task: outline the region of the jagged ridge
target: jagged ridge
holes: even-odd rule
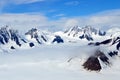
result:
[[[93,35],[103,36],[107,33],[100,30],[96,30],[98,29],[93,28],[90,26],[86,26],[82,28],[78,26],[75,26],[69,29],[64,32],[66,34],[69,36],[75,37],[79,37],[81,39],[87,39],[89,41],[93,40],[92,34]]]
[[[35,39],[37,43],[41,44],[45,42],[47,42],[48,39],[47,39],[46,35],[42,32],[38,31],[38,29],[34,28],[33,28],[24,34],[27,36],[30,36],[30,39],[27,40],[34,39]]]
[[[21,46],[21,41],[25,43],[27,42],[22,38],[21,37],[18,32],[17,30],[11,29],[7,26],[5,27],[0,28],[0,44],[4,44],[3,45],[7,43],[9,43],[10,40],[15,42],[17,45]]]

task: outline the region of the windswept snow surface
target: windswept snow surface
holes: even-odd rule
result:
[[[99,47],[94,47],[94,48],[82,44],[82,45],[78,43],[66,43],[64,44],[60,44],[46,45],[42,45],[34,47],[35,48],[30,48],[11,50],[8,52],[1,52],[0,55],[0,80],[119,80],[120,72],[120,64],[119,59],[116,58],[111,67],[104,66],[104,70],[103,68],[100,72],[90,71],[86,71],[82,66],[83,62],[88,55],[92,55],[92,51]],[[74,57],[70,62],[67,61],[71,58]]]

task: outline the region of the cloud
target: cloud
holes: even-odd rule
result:
[[[120,9],[114,9],[112,10],[107,10],[97,13],[96,13],[92,15],[99,16],[109,16],[107,15],[112,16],[120,16]]]
[[[87,19],[87,23],[94,26],[98,26],[104,28],[105,27],[109,28],[114,27],[119,27],[120,29],[120,22],[119,24],[120,18],[120,10],[109,10],[111,11],[107,11],[101,12],[95,15],[91,16]]]
[[[44,30],[55,31],[62,30],[64,25],[64,23],[66,19],[62,20],[62,19],[57,20],[53,20],[47,19],[49,18],[44,15],[39,13],[16,13],[18,14],[14,13],[15,14],[11,13],[7,13],[5,14],[0,14],[0,27],[3,27],[7,25],[11,27],[19,30],[25,32],[32,28],[38,28]]]
[[[44,1],[46,0],[0,0],[0,4],[5,4],[3,5],[11,3],[14,4],[27,4],[37,2]]]
[[[65,24],[65,27],[70,27],[79,25],[79,21],[76,19],[68,19]]]
[[[11,2],[13,2],[15,4],[27,4],[37,2],[41,2],[46,0],[11,0]]]
[[[54,9],[50,9],[52,10],[48,10],[47,12],[52,13],[58,11]]]
[[[28,4],[36,2],[40,2],[45,1],[47,0],[0,0],[0,12],[2,12],[2,10],[3,10],[5,6],[12,4],[18,5],[21,4]]]
[[[0,0],[0,13],[2,11],[6,4],[6,1],[2,0]]]
[[[49,30],[53,31],[64,30],[67,28],[78,25],[78,26],[83,27],[87,25],[91,25],[93,27],[100,28],[105,30],[113,27],[117,27],[120,28],[120,10],[113,10],[109,11],[106,11],[94,14],[93,15],[83,16],[70,17],[60,17],[59,19],[55,20],[50,19],[44,15],[39,13],[31,13],[33,14],[29,13],[13,14],[0,14],[0,27],[7,25],[8,25],[14,28],[21,30],[26,31],[31,28],[36,27],[42,29]]]
[[[69,1],[71,2],[66,2],[65,5],[67,5],[76,6],[80,4],[79,1]]]
[[[54,15],[54,17],[64,17],[66,15],[64,14],[61,13],[61,14]]]
[[[13,27],[17,29],[24,30],[29,29],[34,27],[45,26],[46,26],[46,23],[48,23],[47,19],[48,18],[41,14],[3,14],[1,15],[0,16],[0,26],[4,26],[7,25]]]
[[[80,16],[69,18],[69,17],[64,20],[63,19],[64,23],[63,21],[64,27],[70,27],[76,25],[83,27],[87,25],[90,25],[94,27],[104,29],[105,30],[113,27],[117,27],[120,28],[120,21],[119,23],[120,19],[120,10],[108,10],[110,11],[105,11],[91,15],[85,16]]]

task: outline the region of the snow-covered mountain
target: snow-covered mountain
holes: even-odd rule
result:
[[[119,54],[120,48],[120,33],[116,32],[118,33],[116,33],[112,35],[111,36],[111,37],[101,42],[92,42],[88,44],[88,45],[92,47],[92,46],[95,47],[99,47],[99,48],[95,53],[95,54],[89,57],[87,61],[83,64],[84,68],[88,69],[89,70],[100,70],[103,68],[101,66],[104,64],[108,66],[112,65],[114,62],[115,61],[111,61],[116,58],[114,57],[118,57],[119,59],[120,53]],[[102,62],[100,65],[100,61],[102,61]]]
[[[48,44],[59,43],[63,43],[64,42],[62,38],[58,35],[56,35],[53,33],[46,31],[42,31],[35,28],[32,28],[32,29],[25,33],[26,38],[29,42],[33,42],[34,44],[34,42],[40,44]]]
[[[93,28],[90,26],[88,26],[81,28],[77,26],[71,28],[64,32],[60,31],[62,32],[58,32],[52,33],[48,31],[41,30],[36,28],[33,28],[29,30],[25,33],[21,34],[19,34],[19,31],[8,27],[7,25],[6,27],[2,27],[0,30],[0,43],[2,44],[6,44],[7,46],[9,42],[9,48],[14,49],[15,49],[15,47],[16,45],[20,47],[21,47],[23,43],[23,45],[27,45],[31,47],[32,47],[36,45],[46,44],[61,43],[69,43],[73,42],[72,43],[80,42],[79,40],[87,39],[85,40],[89,41],[94,40],[94,38],[97,36],[105,36],[106,32],[103,32],[94,28]],[[82,44],[84,42],[83,40]]]
[[[7,45],[11,46],[11,49],[14,49],[14,46],[19,46],[20,48],[22,44],[27,43],[25,39],[21,36],[19,34],[17,30],[11,29],[7,26],[5,27],[0,28],[0,45],[2,46],[3,45]]]
[[[119,64],[120,59],[119,58],[120,54],[119,49],[120,51],[120,35],[119,31],[115,32],[115,31],[110,34],[110,36],[108,32],[106,37],[105,32],[92,28],[88,27],[82,28],[74,27],[74,30],[71,31],[61,32],[52,33],[48,31],[38,30],[40,29],[33,28],[27,31],[26,33],[20,34],[19,31],[12,29],[8,27],[2,27],[0,30],[0,79],[4,80],[8,80],[8,78],[11,80],[25,80],[23,79],[30,80],[34,80],[34,79],[38,80],[42,79],[43,80],[57,80],[55,79],[61,80],[61,76],[63,80],[80,80],[82,75],[82,79],[87,80],[95,79],[100,80],[108,80],[119,79],[120,69],[120,62]],[[88,35],[92,37],[93,41],[86,40],[80,39],[80,35]],[[105,37],[97,41],[93,39],[97,36]],[[55,43],[64,43],[62,44],[53,44]],[[71,41],[77,41],[75,42],[69,42]],[[4,46],[8,46],[9,47],[4,47]],[[68,36],[68,32],[70,33]],[[83,39],[87,39],[86,37]],[[49,45],[46,44],[51,44]],[[12,48],[10,49],[7,48]]]
[[[37,44],[42,44],[48,41],[48,39],[46,35],[42,32],[35,28],[30,29],[32,30],[27,30],[29,31],[25,33],[25,35],[28,41],[35,42],[39,43]]]
[[[93,38],[94,35],[101,36],[105,36],[106,32],[99,30],[96,29],[91,27],[92,26],[86,26],[82,28],[78,26],[75,26],[69,29],[64,32],[67,36],[76,37],[80,38],[81,39],[88,39],[86,40],[90,41],[94,40],[94,36]]]

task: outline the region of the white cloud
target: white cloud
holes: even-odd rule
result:
[[[79,1],[69,1],[71,2],[66,2],[65,5],[69,5],[76,6],[80,4]]]
[[[0,4],[5,4],[3,5],[11,3],[14,4],[25,4],[37,2],[42,1],[46,1],[44,0],[0,0]]]
[[[114,9],[112,10],[108,10],[100,12],[96,14],[93,15],[97,16],[109,16],[107,15],[112,16],[120,16],[120,9]]]
[[[49,20],[48,17],[44,16],[43,14],[37,13],[26,13],[14,14],[10,14],[6,13],[8,14],[0,14],[0,27],[3,27],[7,25],[13,28],[18,29],[21,31],[25,31],[24,32],[32,28],[39,28],[43,30],[49,30],[53,31],[60,30],[63,28],[64,24],[65,21],[63,21],[67,19],[61,20],[63,19],[55,20]]]
[[[3,26],[8,25],[17,29],[24,30],[29,29],[35,27],[42,26],[46,26],[46,24],[48,21],[47,22],[47,17],[43,16],[45,15],[39,14],[4,14],[0,15],[0,26]]]
[[[117,10],[110,10],[112,11],[106,11],[101,13],[103,14],[100,13],[93,16],[90,16],[87,21],[88,24],[101,27],[103,28],[103,26],[106,26],[108,28],[115,27],[119,27],[120,29],[120,21],[119,23],[120,19],[120,10],[115,11]]]
[[[79,21],[75,19],[68,19],[65,24],[65,27],[70,27],[74,26],[79,25]]]
[[[47,1],[45,0],[0,0],[0,12],[2,12],[2,11],[6,5],[13,4],[19,5],[20,4],[27,4],[37,2]]]
[[[104,29],[108,29],[112,27],[116,27],[120,28],[120,10],[116,10],[112,11],[114,10],[111,11],[103,12],[92,15],[86,16],[79,16],[71,18],[69,17],[61,17],[60,19],[56,20],[49,19],[49,18],[41,14],[36,13],[30,14],[31,13],[21,14],[1,14],[0,17],[0,27],[7,25],[8,25],[17,29],[23,30],[25,31],[31,28],[35,27],[39,27],[41,29],[55,30],[64,30],[69,27],[76,25],[83,27],[87,25],[91,25],[91,26]]]
[[[0,13],[6,4],[6,1],[2,0],[0,0]]]
[[[50,9],[52,10],[48,10],[47,12],[52,13],[58,11],[54,9]]]
[[[37,2],[44,1],[46,0],[11,0],[11,2],[13,2],[15,4],[27,4]]]
[[[67,18],[67,19],[63,21],[66,21],[62,24],[65,24],[63,25],[67,27],[68,25],[68,28],[70,24],[71,26],[74,25],[78,25],[82,27],[87,25],[91,25],[91,26],[104,29],[108,29],[112,27],[119,27],[120,29],[120,10],[112,10],[110,11],[106,11],[98,13],[93,15],[85,16],[79,16],[71,18]]]
[[[60,13],[62,14],[58,14],[52,17],[64,17],[66,15],[64,14]]]

